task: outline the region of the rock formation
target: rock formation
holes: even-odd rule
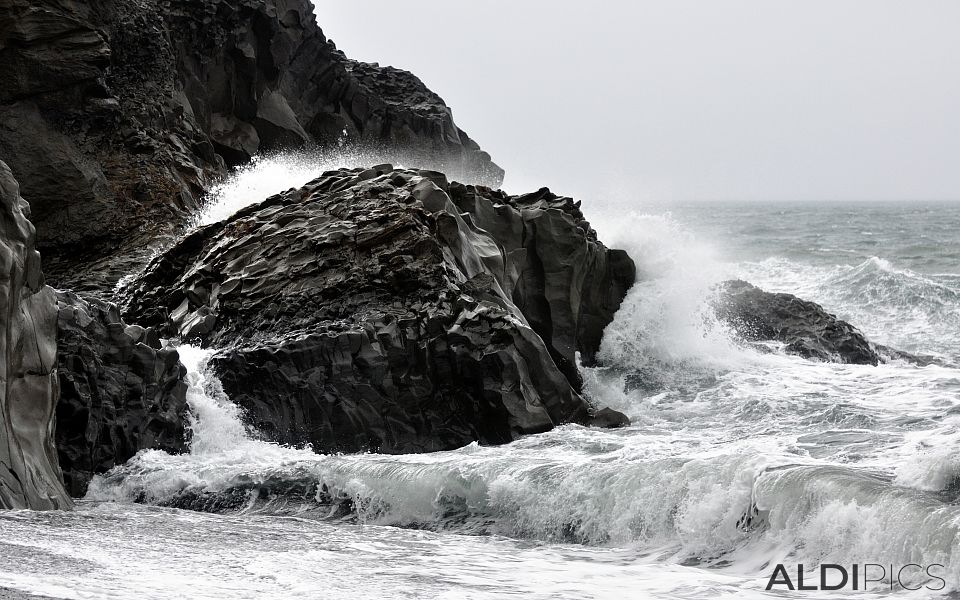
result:
[[[454,122],[449,108],[414,76],[404,71],[351,61],[338,51],[317,26],[310,0],[109,0],[95,3],[0,0],[0,149],[32,203],[38,237],[54,281],[60,286],[108,291],[119,278],[149,256],[145,249],[151,241],[180,227],[214,179],[259,152],[308,146],[364,145],[485,184],[498,185],[503,173]]]
[[[845,363],[877,365],[881,359],[876,350],[855,327],[827,312],[818,304],[803,300],[791,294],[766,292],[744,281],[736,280],[723,283],[715,307],[718,318],[728,323],[739,336],[749,342],[776,341],[784,344],[787,352],[807,358]]]
[[[551,355],[569,357],[576,348],[589,352],[606,324],[601,317],[616,309],[612,296],[633,282],[632,262],[598,243],[571,200],[541,192],[538,197],[511,198],[480,188],[451,185],[437,172],[398,170],[383,164],[375,168],[333,171],[306,185],[245,209],[226,221],[197,230],[159,257],[129,286],[124,307],[128,318],[220,349],[211,362],[231,400],[246,408],[254,425],[280,443],[311,443],[317,451],[416,452],[454,448],[473,441],[500,443],[567,422],[587,423],[594,415],[613,427],[627,420],[614,411],[598,412],[578,394],[579,378],[564,376]],[[559,297],[538,253],[565,254],[555,278],[570,283],[565,301]],[[529,304],[554,347],[549,349],[514,300]],[[611,283],[613,291],[592,293],[578,286]],[[462,214],[452,197],[475,210]],[[485,221],[492,229],[478,228],[475,219]],[[501,241],[496,232],[512,232]]]
[[[520,196],[510,196],[501,191],[453,183],[449,190],[450,196],[460,211],[468,213],[472,223],[489,233],[502,249],[508,267],[500,278],[504,289],[535,331],[545,342],[559,368],[579,390],[580,378],[575,355],[580,354],[581,364],[593,366],[604,329],[611,321],[636,276],[635,265],[625,251],[608,249],[598,242],[596,234],[579,209],[581,203],[551,193],[547,188]]]
[[[58,389],[55,368],[57,307],[53,290],[45,286],[38,253],[35,248],[35,231],[29,220],[29,205],[20,195],[18,185],[7,165],[0,161],[0,308],[3,316],[0,320],[0,508],[52,509],[69,507],[71,502],[63,487],[53,440],[54,418]]]
[[[55,439],[66,489],[73,497],[83,496],[90,478],[128,460],[140,450],[151,448],[177,453],[185,450],[186,395],[185,368],[180,364],[177,350],[170,348],[161,348],[160,339],[154,330],[123,323],[115,305],[91,299],[85,300],[69,292],[57,292],[59,310],[57,358],[60,392],[56,413],[57,425]]]

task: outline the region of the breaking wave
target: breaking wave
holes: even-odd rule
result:
[[[770,291],[788,292],[820,303],[843,319],[855,324],[872,340],[914,353],[930,353],[955,362],[960,355],[960,294],[953,274],[927,275],[896,267],[887,259],[872,257],[856,265],[844,265],[831,267],[800,265],[780,257],[743,265],[740,276]]]
[[[807,295],[872,333],[896,320],[896,311],[910,306],[933,321],[956,310],[956,291],[875,258],[853,267],[809,268],[775,259],[738,266],[717,261],[709,245],[693,237],[667,216],[633,215],[619,241],[637,261],[641,275],[603,339],[599,367],[583,370],[586,395],[630,414],[633,426],[607,432],[570,425],[499,447],[468,446],[459,450],[420,455],[317,455],[308,448],[286,448],[257,438],[205,367],[210,351],[181,345],[181,356],[190,371],[191,451],[178,457],[150,450],[92,482],[87,500],[136,502],[230,514],[275,515],[600,546],[628,547],[659,556],[662,561],[730,569],[754,576],[773,562],[937,562],[960,574],[959,464],[950,451],[960,439],[960,370],[893,363],[877,367],[819,363],[777,353],[761,353],[738,343],[708,309],[714,284],[738,274],[762,286]],[[950,351],[938,326],[937,339],[916,349]],[[908,336],[909,324],[882,341]],[[643,231],[641,244],[629,240],[630,231]]]

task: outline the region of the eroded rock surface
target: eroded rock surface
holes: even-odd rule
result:
[[[723,282],[715,307],[718,317],[729,324],[738,335],[748,342],[775,341],[783,343],[787,352],[807,358],[844,363],[877,365],[881,356],[860,331],[848,323],[827,312],[818,304],[803,300],[791,294],[766,292],[743,280]]]
[[[398,170],[383,164],[372,169],[331,171],[309,184],[243,210],[226,221],[199,229],[157,258],[128,289],[124,307],[129,319],[219,348],[211,363],[231,399],[246,409],[254,425],[280,443],[311,443],[317,451],[417,452],[454,448],[471,442],[500,443],[569,422],[588,423],[597,412],[578,393],[579,379],[565,377],[543,340],[514,301],[536,297],[524,283],[538,278],[524,272],[543,268],[517,245],[524,228],[543,222],[534,247],[546,249],[551,235],[558,235],[555,249],[577,249],[557,276],[576,283],[632,279],[632,264],[585,277],[587,266],[617,265],[617,258],[596,259],[607,250],[576,220],[572,200],[552,197],[540,204],[497,197],[479,188],[455,188],[437,172]],[[451,194],[489,208],[489,226],[520,227],[519,236],[507,240],[477,226],[471,213],[461,213]],[[569,337],[570,351],[592,344],[579,338],[577,319],[559,328]],[[598,415],[607,426],[623,425],[627,419],[613,410]],[[572,302],[584,316],[605,314],[585,300]],[[606,322],[586,320],[582,329],[598,336]],[[554,275],[544,271],[539,278],[552,283]],[[576,296],[582,291],[574,284],[567,292]]]
[[[575,354],[580,353],[581,364],[593,366],[604,329],[609,324],[636,277],[635,265],[625,251],[607,248],[597,240],[597,235],[580,211],[580,203],[568,197],[557,196],[545,188],[529,194],[510,196],[499,190],[453,183],[449,188],[450,196],[460,211],[467,212],[472,223],[486,231],[500,246],[505,257],[506,270],[499,277],[507,294],[548,347],[557,365],[579,389],[579,375]]]
[[[0,161],[0,310],[3,316],[0,320],[0,508],[56,509],[69,507],[71,502],[63,487],[53,441],[54,417],[58,393],[56,373],[56,332],[57,310],[54,291],[45,285],[38,252],[35,247],[35,231],[29,220],[29,205],[20,195],[18,185],[7,165]]]
[[[57,292],[59,314],[57,358],[60,392],[57,408],[56,446],[66,488],[73,497],[83,496],[90,478],[128,460],[141,449],[158,449],[177,454],[185,449],[186,397],[186,372],[175,349],[162,347],[157,333],[151,329],[124,323],[115,305],[92,299],[84,299],[68,292]]]
[[[427,167],[441,168],[480,183],[499,185],[503,172],[454,122],[450,108],[411,73],[350,60],[337,50],[318,27],[310,0],[110,0],[95,3],[15,0],[0,0],[0,149],[33,205],[34,218],[50,279],[60,287],[104,291],[148,256],[143,250],[154,238],[171,234],[183,224],[213,180],[257,153],[302,147],[372,146]]]

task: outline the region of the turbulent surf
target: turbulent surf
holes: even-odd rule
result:
[[[1,516],[6,548],[36,568],[25,572],[0,571],[0,583],[57,595],[93,571],[113,582],[112,593],[125,597],[124,567],[162,575],[173,566],[159,548],[174,543],[185,556],[202,556],[212,547],[238,553],[255,539],[267,545],[241,557],[209,556],[192,565],[227,587],[183,579],[192,597],[294,594],[299,578],[323,578],[336,591],[371,597],[398,594],[423,571],[415,563],[442,561],[452,574],[423,584],[438,593],[490,596],[522,588],[512,571],[521,569],[542,583],[531,595],[614,596],[641,581],[651,596],[670,597],[760,593],[774,563],[941,563],[954,590],[960,570],[960,461],[953,450],[960,439],[960,371],[954,366],[960,356],[960,274],[948,269],[957,248],[931,240],[923,247],[944,257],[919,256],[909,230],[887,231],[895,242],[877,247],[866,232],[900,220],[899,205],[873,205],[870,219],[829,206],[754,207],[744,224],[741,205],[712,206],[713,221],[702,219],[696,206],[674,207],[671,213],[636,214],[606,228],[602,204],[592,206],[593,220],[612,243],[627,249],[638,265],[638,280],[605,333],[596,366],[581,369],[588,397],[626,413],[634,424],[610,431],[570,425],[500,446],[471,445],[452,451],[407,455],[325,454],[266,441],[223,392],[206,361],[214,351],[180,343],[178,351],[189,371],[190,451],[179,456],[151,449],[93,481],[79,510],[72,514],[11,513]],[[861,327],[872,341],[939,358],[926,366],[892,358],[876,366],[820,362],[789,355],[774,343],[761,347],[743,343],[710,309],[719,282],[733,277],[807,297]],[[223,186],[206,216],[228,214],[263,196],[280,172],[293,187],[300,164],[288,158],[260,162]],[[796,221],[812,214],[837,224],[813,240],[787,238],[782,252],[772,250],[788,222],[796,235],[809,229]],[[920,213],[931,225],[960,224],[959,210],[935,205]],[[243,587],[230,568],[257,575],[256,587]],[[113,542],[89,549],[91,531]],[[52,518],[68,524],[46,539]],[[68,560],[55,574],[44,567],[52,560]],[[725,247],[731,223],[744,229]],[[476,568],[486,573],[483,583],[467,574]],[[136,537],[109,532],[138,529]],[[876,256],[888,247],[903,253]],[[112,562],[122,552],[127,567]]]

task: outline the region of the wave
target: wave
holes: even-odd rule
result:
[[[417,528],[466,534],[502,535],[553,542],[624,546],[663,553],[673,562],[714,567],[736,562],[740,569],[762,571],[767,562],[915,562],[946,564],[950,573],[958,572],[960,508],[922,493],[891,486],[888,480],[849,468],[811,464],[781,464],[762,454],[721,454],[690,459],[676,458],[646,461],[613,443],[593,454],[539,444],[504,453],[473,446],[454,453],[418,457],[289,455],[286,461],[267,466],[237,465],[230,475],[210,464],[185,486],[174,457],[141,456],[136,471],[117,472],[100,481],[92,499],[103,499],[104,486],[119,482],[128,492],[149,490],[151,503],[203,511],[279,515]],[[156,486],[158,474],[180,480],[174,486]],[[565,459],[543,458],[565,454]]]
[[[954,362],[960,355],[960,291],[956,286],[956,274],[926,275],[895,267],[888,259],[872,257],[856,265],[826,266],[805,265],[781,258],[770,258],[763,261],[742,265],[739,276],[769,291],[791,293],[816,302],[861,329],[871,340],[913,353],[929,353]]]
[[[799,562],[903,561],[920,559],[960,567],[952,549],[960,546],[960,506],[945,503],[940,496],[893,484],[891,475],[828,463],[796,448],[778,431],[762,433],[769,425],[769,413],[732,395],[727,397],[737,414],[713,402],[663,411],[665,421],[652,418],[626,430],[600,431],[570,425],[500,447],[469,446],[453,451],[419,455],[316,455],[308,448],[289,448],[263,441],[243,425],[241,413],[225,398],[204,364],[211,351],[181,345],[181,354],[189,372],[192,437],[190,454],[176,456],[149,450],[91,482],[87,500],[146,503],[208,512],[277,515],[579,544],[630,547],[663,553],[672,561],[713,567],[736,562],[741,569],[759,571],[773,555]],[[788,430],[812,413],[806,408],[781,417],[779,425]],[[877,434],[867,429],[857,440],[837,432],[832,439],[858,448],[859,441],[875,439]],[[756,429],[709,426],[732,417]],[[822,434],[797,440],[824,447],[834,444]],[[644,409],[653,412],[658,399],[648,397]],[[670,430],[669,421],[684,425]]]
[[[254,156],[248,164],[241,166],[209,191],[204,206],[195,219],[195,225],[206,225],[224,220],[246,206],[258,203],[271,196],[293,188],[299,188],[327,171],[342,168],[366,167],[388,162],[387,156],[374,150],[365,150],[348,147],[337,149],[326,149],[318,151],[287,152]]]
[[[960,376],[955,368],[892,363],[873,366],[819,363],[741,345],[714,316],[710,304],[715,285],[742,268],[721,262],[709,243],[690,234],[668,216],[635,215],[621,220],[611,239],[635,257],[641,275],[603,338],[597,368],[583,369],[585,395],[629,414],[634,424],[622,430],[596,430],[570,425],[498,447],[467,446],[458,450],[417,455],[317,455],[309,448],[282,447],[259,438],[205,367],[210,351],[182,345],[179,353],[189,372],[191,452],[176,456],[150,450],[90,482],[87,500],[143,503],[228,514],[273,515],[576,544],[632,548],[666,562],[728,568],[756,576],[774,562],[814,564],[819,562],[934,563],[946,564],[955,588],[960,582],[960,512],[960,465],[950,452],[960,438]],[[819,301],[834,311],[838,305],[876,319],[850,320],[865,329],[894,325],[878,320],[884,306],[910,305],[905,293],[928,311],[947,310],[956,299],[936,281],[873,259],[855,267],[812,267],[772,260],[745,265],[754,283],[770,289],[797,284],[787,291]],[[869,304],[862,301],[886,286],[900,287]]]

